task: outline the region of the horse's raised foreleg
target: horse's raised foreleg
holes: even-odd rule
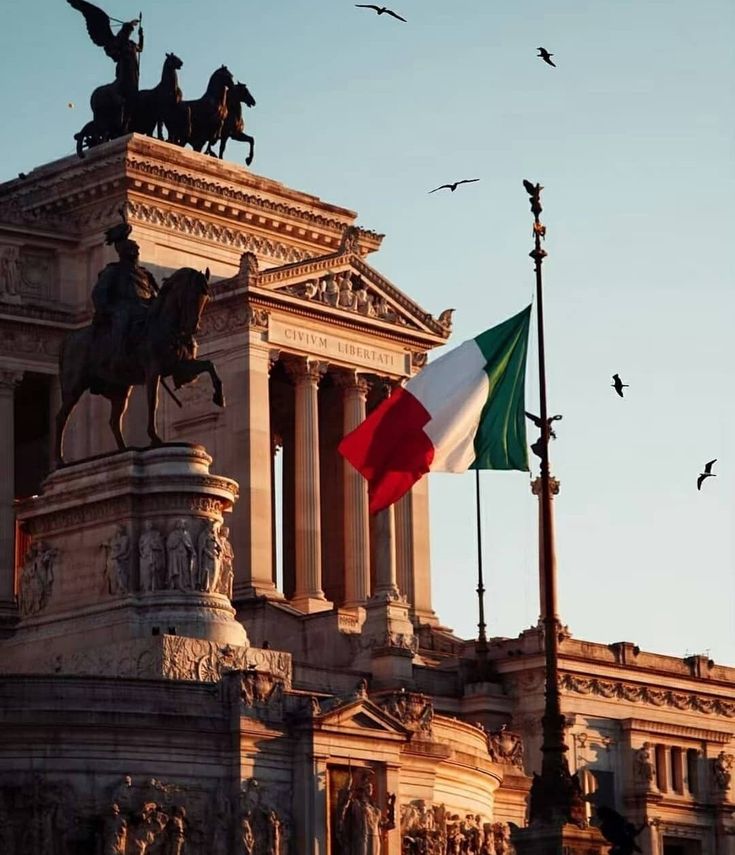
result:
[[[195,359],[180,363],[172,374],[172,377],[177,388],[190,382],[203,373],[208,373],[210,376],[214,392],[212,400],[217,406],[224,407],[225,403],[222,384],[220,379],[213,364],[210,360],[201,360]]]
[[[131,387],[126,387],[108,395],[111,404],[111,408],[109,424],[119,450],[123,450],[127,447],[122,432],[122,422],[123,416],[127,408]]]
[[[160,373],[150,373],[146,379],[146,388],[148,408],[148,423],[147,432],[151,442],[151,446],[161,445],[162,441],[156,430],[156,414],[158,403],[158,392],[160,377]]]
[[[240,131],[237,131],[231,134],[231,138],[237,141],[248,143],[250,148],[249,153],[245,161],[246,165],[251,165],[254,155],[254,137]],[[222,157],[222,153],[220,153],[220,157]]]

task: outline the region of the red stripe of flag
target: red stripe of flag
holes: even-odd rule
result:
[[[421,403],[406,389],[399,387],[384,401],[354,430],[341,441],[337,450],[368,480],[369,507],[371,514],[384,509],[400,499],[429,469],[434,453],[434,446],[422,428],[431,420],[431,416]]]

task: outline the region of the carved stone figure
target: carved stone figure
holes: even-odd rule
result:
[[[52,548],[47,544],[42,542],[33,544],[29,547],[21,573],[20,588],[20,607],[21,615],[25,617],[38,613],[46,607],[52,590],[54,579],[54,562],[58,554],[58,550]]]
[[[655,778],[655,767],[651,750],[650,743],[646,742],[636,750],[634,758],[634,767],[635,777],[639,780],[651,785]]]
[[[344,855],[382,855],[382,836],[384,831],[395,827],[395,817],[394,812],[395,796],[389,794],[386,814],[376,804],[373,798],[373,783],[366,774],[354,789],[351,780],[347,788],[347,796],[344,800],[338,820],[338,834],[343,846]]]
[[[114,802],[111,806],[109,815],[105,817],[104,821],[103,840],[103,855],[125,855],[126,850],[127,828],[127,820],[121,813],[120,806]]]
[[[355,291],[356,308],[359,313],[369,317],[375,316],[375,310],[373,304],[373,297],[363,286]]]
[[[329,272],[324,278],[323,289],[323,300],[327,305],[335,307],[338,305],[340,290],[339,286],[336,281],[333,273]]]
[[[144,524],[144,530],[138,541],[139,557],[140,585],[142,591],[155,591],[166,586],[165,573],[166,553],[162,535],[153,525],[152,520],[146,520]]]
[[[278,815],[275,810],[271,809],[268,813],[267,821],[268,835],[266,855],[281,855],[282,824]]]
[[[482,842],[480,850],[480,855],[496,855],[493,829],[491,823],[487,822],[483,823],[482,832]]]
[[[713,774],[715,786],[722,791],[727,791],[730,785],[732,776],[731,772],[735,758],[732,754],[728,754],[722,749],[713,761]]]
[[[125,524],[117,524],[114,535],[109,540],[101,545],[106,551],[105,574],[107,581],[109,593],[113,595],[119,595],[127,592],[129,582],[130,540]]]
[[[214,520],[206,523],[199,536],[198,541],[198,589],[207,592],[215,590],[218,580],[220,571],[222,547],[218,539]]]
[[[186,811],[183,806],[175,806],[165,828],[165,840],[164,851],[165,855],[181,855],[184,846],[186,827],[185,829]]]
[[[220,547],[220,572],[218,581],[214,590],[227,596],[232,599],[233,591],[234,569],[234,552],[231,544],[229,540],[229,527],[223,525],[218,532],[218,539]]]
[[[160,836],[168,821],[167,815],[161,811],[156,803],[149,802],[144,804],[142,808],[134,817],[128,828],[127,843],[129,855],[146,855],[151,845]]]
[[[338,283],[339,291],[338,304],[341,308],[350,309],[355,309],[356,299],[352,289],[351,273],[346,272],[339,277]]]
[[[493,830],[495,849],[496,855],[512,855],[514,848],[511,843],[510,828],[508,823],[498,822],[493,824]]]
[[[310,300],[321,300],[321,290],[320,283],[316,280],[308,280],[303,287],[303,297]]]
[[[431,735],[433,716],[433,705],[430,698],[422,694],[406,692],[404,688],[399,691],[391,693],[381,701],[381,706],[390,714],[412,731],[426,735]]]
[[[122,814],[127,814],[132,810],[133,802],[133,789],[131,776],[126,774],[115,788],[112,797],[112,803],[117,804]]]
[[[253,855],[255,848],[255,837],[253,829],[251,813],[247,812],[241,817],[239,835],[239,841],[240,847],[238,851],[238,855]]]
[[[14,298],[18,296],[20,292],[21,281],[20,268],[20,253],[18,247],[12,246],[0,247],[0,299],[4,296]]]
[[[522,737],[518,734],[507,730],[506,725],[502,725],[500,729],[488,734],[488,749],[491,759],[495,762],[513,765],[522,770],[524,758],[524,751]]]
[[[168,559],[168,588],[184,591],[193,590],[195,559],[195,552],[185,519],[180,519],[176,521],[174,529],[168,535],[166,544]]]

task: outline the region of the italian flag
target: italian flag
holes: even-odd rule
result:
[[[470,469],[495,469],[528,471],[524,410],[524,390],[527,347],[531,305],[517,315],[469,340],[435,360],[378,406],[359,426],[340,442],[339,451],[368,481],[370,511],[374,513],[395,503],[428,471],[460,473]]]

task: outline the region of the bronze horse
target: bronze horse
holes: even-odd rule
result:
[[[190,131],[186,140],[198,153],[206,145],[211,146],[221,135],[223,124],[227,116],[227,95],[228,89],[233,88],[235,84],[231,72],[223,65],[211,75],[205,94],[200,99],[180,102],[190,110]]]
[[[256,103],[246,84],[238,82],[232,87],[228,89],[226,97],[227,107],[227,114],[223,123],[220,137],[219,158],[222,159],[228,139],[245,142],[249,144],[250,149],[245,161],[246,165],[251,165],[254,155],[254,137],[244,133],[244,123],[241,104],[243,103],[248,107],[254,107]],[[214,154],[210,144],[207,149],[207,154]]]
[[[163,64],[160,82],[152,90],[140,90],[134,104],[131,131],[152,136],[155,130],[159,139],[163,139],[163,125],[169,126],[175,124],[179,117],[179,111],[182,93],[179,87],[177,71],[182,68],[183,62],[179,57],[172,53],[167,53]]]
[[[56,434],[55,457],[58,466],[63,464],[63,437],[68,418],[84,391],[102,395],[110,401],[111,410],[109,423],[119,450],[127,448],[122,433],[122,422],[132,385],[145,385],[147,390],[148,414],[147,432],[153,446],[162,442],[156,430],[156,413],[160,378],[171,376],[177,389],[206,371],[210,376],[213,388],[213,402],[219,406],[225,406],[221,381],[211,361],[196,359],[196,343],[194,339],[204,307],[209,298],[208,274],[186,267],[176,271],[165,281],[148,311],[141,334],[127,344],[123,358],[118,354],[105,353],[106,332],[89,325],[67,335],[62,345],[60,357],[61,407],[56,417]]]

